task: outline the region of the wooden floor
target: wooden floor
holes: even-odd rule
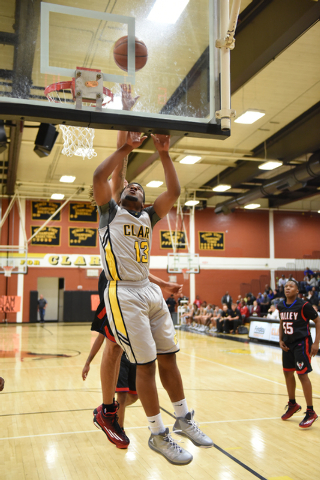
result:
[[[101,403],[99,372],[100,353],[94,360],[86,382],[82,381],[81,372],[94,338],[88,325],[58,324],[0,326],[0,375],[6,379],[5,389],[0,395],[0,479],[16,480],[63,479],[109,480],[140,479],[216,480],[251,479],[312,480],[320,478],[320,420],[312,428],[303,430],[297,426],[306,407],[301,389],[297,393],[297,399],[304,409],[287,422],[280,421],[287,399],[281,365],[281,351],[276,347],[234,341],[185,332],[178,332],[181,350],[178,359],[183,378],[189,408],[194,408],[201,427],[215,442],[215,448],[199,449],[183,438],[181,445],[193,453],[194,459],[190,465],[183,467],[174,466],[148,448],[147,443],[149,435],[143,410],[139,402],[128,408],[126,416],[126,431],[131,441],[128,451],[119,450],[109,442],[103,433],[95,428],[92,421],[92,410]],[[313,359],[314,372],[310,376],[314,389],[314,409],[320,414],[320,356]],[[165,425],[173,426],[173,408],[159,381],[160,400]]]

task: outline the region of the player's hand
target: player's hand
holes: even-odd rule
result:
[[[155,146],[159,153],[162,152],[167,152],[169,151],[170,143],[170,136],[168,135],[161,135],[157,134],[155,135],[151,134]]]
[[[86,363],[82,371],[82,377],[85,382],[86,379],[90,369],[90,365],[87,363]]]
[[[4,388],[5,381],[4,380],[1,376],[0,379],[0,390],[1,392]]]
[[[132,147],[132,149],[134,149],[140,147],[145,139],[148,138],[145,136],[141,137],[141,134],[138,132],[127,132],[126,143],[128,145]]]
[[[180,285],[176,283],[172,282],[168,282],[168,283],[164,289],[172,294],[181,294],[182,292],[183,285]]]
[[[281,349],[285,351],[285,352],[289,351],[289,349],[285,344],[283,340],[280,340],[280,343],[279,341]]]
[[[125,110],[130,111],[140,97],[141,96],[137,96],[133,98],[131,92],[131,85],[129,84],[122,84],[120,85],[121,89],[121,95],[123,110]]]
[[[312,357],[317,355],[319,348],[319,343],[316,343],[316,342],[312,344],[311,349],[311,355]]]

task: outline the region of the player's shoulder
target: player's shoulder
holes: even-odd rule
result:
[[[286,300],[282,300],[277,304],[277,308],[280,312],[281,311],[285,308],[286,308],[285,301]]]

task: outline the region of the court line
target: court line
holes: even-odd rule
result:
[[[87,433],[97,432],[101,431],[97,428],[93,430],[81,431],[75,431],[55,433],[40,434],[32,435],[9,437],[0,438],[0,441],[27,438],[41,437],[52,436],[67,435]],[[234,420],[230,419],[226,420],[214,421],[199,422],[199,425],[211,424],[222,423],[231,423],[255,421],[262,421],[279,420],[281,417],[271,417],[267,418],[262,418],[240,419]],[[145,429],[148,427],[144,426],[126,427],[126,431],[129,430],[141,429]],[[161,409],[173,417],[172,414],[161,407]],[[167,424],[166,427],[171,427],[173,424]],[[301,418],[304,416],[297,416],[296,414],[295,418]]]
[[[193,355],[183,352],[180,349],[180,354],[188,356],[192,358],[194,358],[207,362],[230,369],[237,372],[241,373],[272,383],[279,385],[283,387],[287,386],[283,383],[277,382],[273,380],[253,374],[236,368],[207,359]],[[313,393],[313,397],[318,398],[320,398],[317,394]],[[303,390],[299,388],[295,389],[303,392]]]
[[[245,464],[223,449],[217,445],[216,444],[212,445],[219,451],[231,459],[236,463],[241,466],[255,476],[261,480],[267,480],[266,477],[261,476],[261,475]]]

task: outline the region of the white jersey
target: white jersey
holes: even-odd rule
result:
[[[140,212],[132,212],[118,206],[113,199],[109,203],[98,208],[100,215],[99,231],[100,247],[100,252],[103,266],[107,280],[128,281],[138,282],[147,278],[149,274],[150,253],[152,238],[152,230],[154,225],[161,219],[155,212],[153,207],[148,207]]]

